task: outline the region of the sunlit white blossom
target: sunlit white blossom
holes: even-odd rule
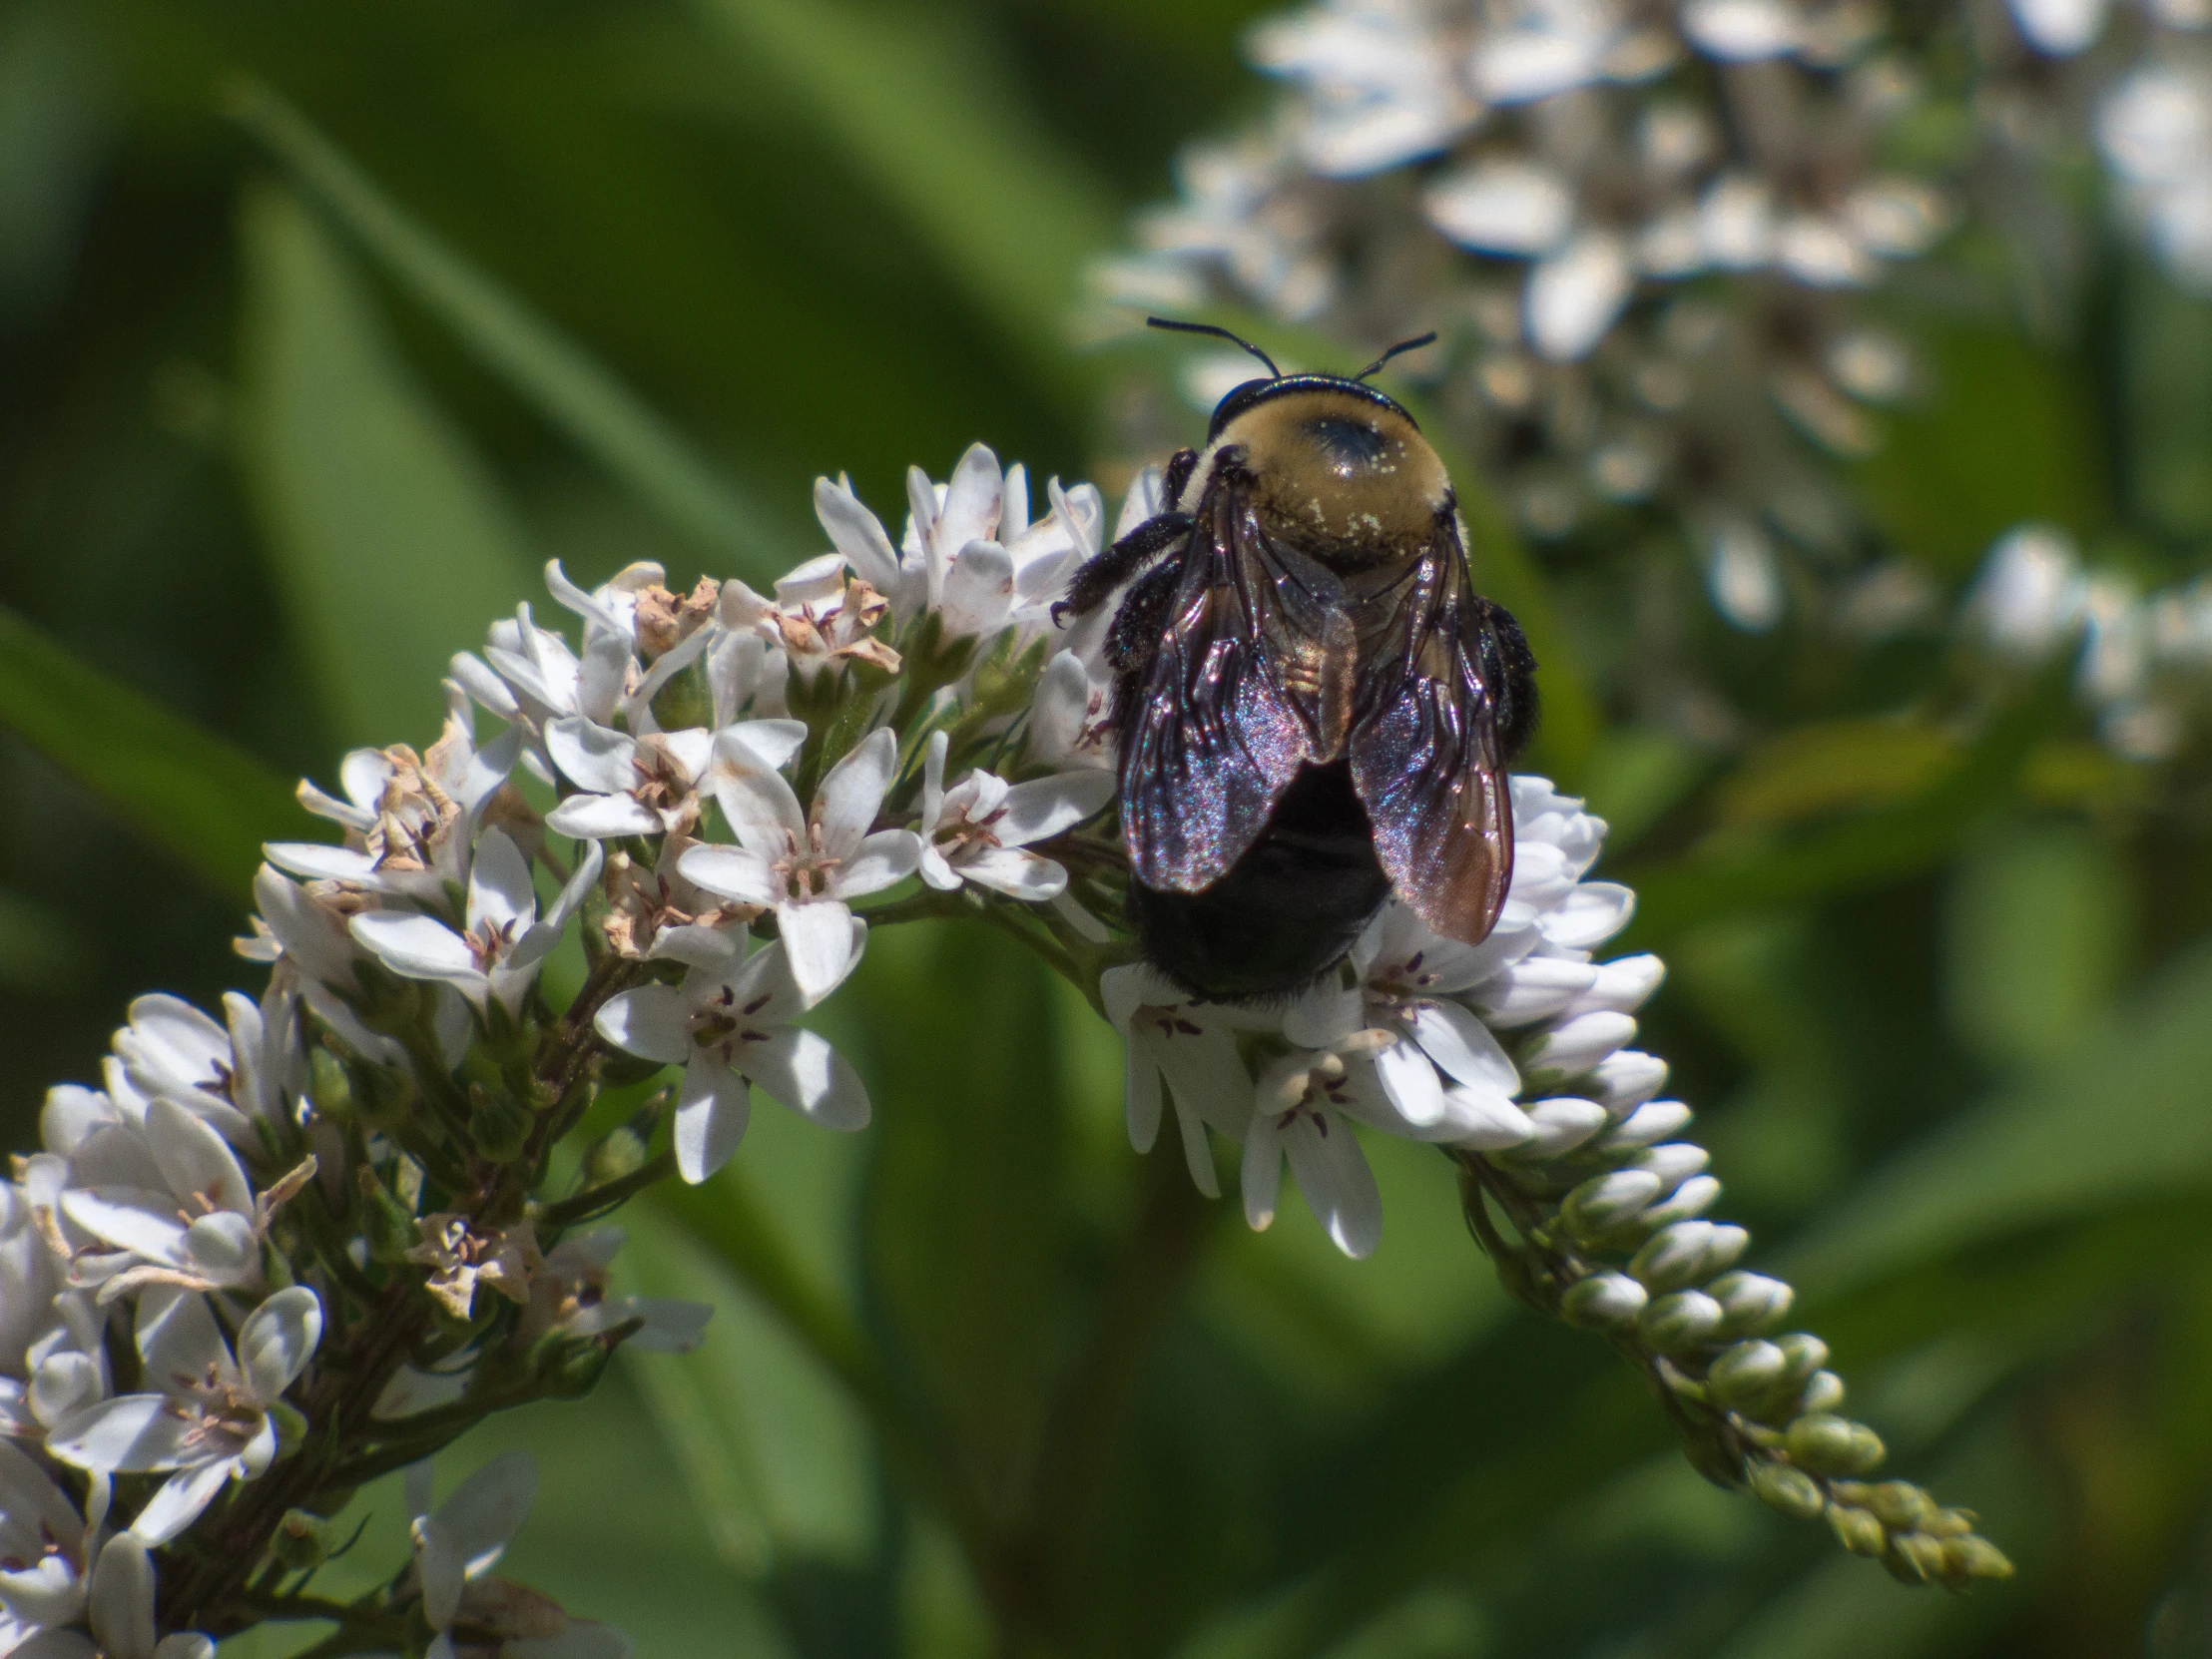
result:
[[[55,1457],[98,1474],[170,1473],[170,1477],[134,1520],[130,1530],[149,1547],[164,1544],[188,1527],[229,1480],[251,1480],[266,1472],[277,1452],[276,1431],[269,1412],[305,1367],[321,1339],[322,1312],[314,1292],[299,1285],[275,1293],[240,1327],[236,1358],[201,1294],[157,1285],[143,1293],[138,1304],[136,1337],[151,1391],[125,1394],[91,1405],[56,1424],[46,1443]]]

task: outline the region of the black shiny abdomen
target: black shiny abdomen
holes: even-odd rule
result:
[[[1371,821],[1353,786],[1348,762],[1303,767],[1277,805],[1262,835],[1217,882],[1198,893],[1161,891],[1131,880],[1128,914],[1147,960],[1186,989],[1218,1000],[1264,999],[1297,993],[1344,956],[1390,892],[1374,847]]]

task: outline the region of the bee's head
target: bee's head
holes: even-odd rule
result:
[[[1210,424],[1207,452],[1191,487],[1203,488],[1214,457],[1234,446],[1254,480],[1253,499],[1272,531],[1339,565],[1370,563],[1414,552],[1430,543],[1438,516],[1451,510],[1452,497],[1446,469],[1404,408],[1364,379],[1399,352],[1434,339],[1432,334],[1398,344],[1358,376],[1276,373],[1237,385],[1217,406]],[[1251,350],[1273,371],[1273,361],[1224,329],[1152,319],[1158,325],[1220,334]]]

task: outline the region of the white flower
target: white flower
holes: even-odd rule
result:
[[[1275,1216],[1283,1161],[1287,1156],[1308,1205],[1338,1248],[1357,1260],[1372,1254],[1382,1235],[1381,1199],[1371,1169],[1350,1124],[1361,1119],[1397,1133],[1416,1132],[1391,1101],[1374,1065],[1375,1056],[1402,1045],[1388,1032],[1363,1030],[1322,1051],[1301,1050],[1272,1062],[1260,1077],[1245,1145],[1240,1179],[1248,1223],[1258,1231],[1270,1226]]]
[[[606,1295],[610,1266],[626,1235],[611,1226],[561,1240],[531,1276],[528,1304],[512,1340],[522,1347],[555,1330],[579,1337],[597,1337],[634,1323],[638,1328],[624,1340],[626,1345],[649,1352],[687,1352],[699,1345],[713,1310],[709,1305],[670,1299]]]
[[[423,758],[405,746],[351,752],[341,766],[341,782],[348,799],[340,802],[303,781],[298,792],[303,807],[345,829],[345,843],[276,842],[266,845],[264,854],[279,868],[302,878],[337,882],[423,901],[435,901],[446,883],[465,880],[470,842],[521,755],[522,733],[513,729],[478,751],[469,728],[467,704],[454,687],[444,735]]]
[[[1205,1131],[1209,1126],[1234,1141],[1243,1141],[1252,1111],[1250,1078],[1237,1049],[1234,1031],[1274,1029],[1278,1018],[1264,1011],[1194,998],[1144,964],[1109,969],[1100,979],[1100,994],[1109,1019],[1126,1037],[1125,1114],[1133,1148],[1148,1153],[1159,1133],[1164,1092],[1174,1103],[1187,1162],[1195,1184],[1209,1197],[1219,1197],[1219,1185]]]
[[[580,792],[565,799],[546,817],[546,828],[566,836],[595,838],[689,832],[699,820],[699,792],[707,787],[718,735],[701,727],[635,738],[576,716],[550,722],[545,745],[554,765]],[[739,722],[724,729],[752,752],[780,766],[799,750],[807,735],[804,724],[789,719]]]
[[[1013,786],[989,772],[974,771],[947,793],[942,780],[949,738],[941,729],[930,736],[925,751],[921,817],[916,827],[922,845],[919,869],[924,882],[941,890],[954,890],[965,880],[1025,900],[1042,901],[1058,894],[1066,887],[1066,872],[1057,862],[1025,849],[1028,843],[1056,835],[1100,810],[1113,796],[1116,783],[1110,774],[1093,771],[1066,773]]]
[[[793,977],[810,1004],[828,994],[848,973],[856,946],[847,900],[890,886],[914,871],[920,859],[920,841],[909,830],[870,830],[896,769],[897,741],[888,729],[878,729],[854,748],[823,778],[811,813],[803,813],[790,785],[772,763],[726,733],[719,738],[714,788],[740,845],[698,845],[685,852],[678,867],[697,885],[741,902],[774,907]]]
[[[198,1631],[156,1636],[156,1567],[145,1543],[127,1531],[108,1539],[91,1574],[89,1605],[90,1639],[76,1629],[53,1629],[14,1651],[14,1659],[212,1659],[216,1642]]]
[[[790,1025],[813,1001],[791,971],[786,945],[781,940],[741,962],[724,952],[693,965],[680,986],[649,983],[611,997],[595,1018],[603,1039],[632,1054],[687,1068],[673,1128],[679,1171],[687,1182],[700,1183],[726,1163],[742,1138],[750,1116],[750,1084],[828,1128],[857,1130],[868,1122],[870,1104],[857,1075],[821,1035]],[[846,915],[840,924],[848,931],[840,973],[856,961],[864,943],[865,923]]]
[[[773,600],[734,580],[723,586],[720,612],[727,628],[755,636],[779,653],[803,682],[811,684],[823,671],[848,661],[865,663],[894,675],[901,665],[899,654],[874,633],[889,608],[886,599],[864,579],[848,580],[844,572],[848,556],[836,551],[802,564],[775,583]]]
[[[1999,654],[2029,665],[2044,659],[2076,632],[2082,619],[2080,570],[2071,539],[2062,530],[2040,525],[2023,525],[2007,533],[1992,547],[1966,601],[1963,615]]]
[[[147,1381],[159,1390],[121,1395],[84,1408],[56,1424],[46,1442],[54,1457],[99,1474],[168,1472],[171,1476],[142,1510],[130,1529],[147,1546],[163,1545],[190,1525],[228,1480],[251,1480],[265,1472],[276,1453],[276,1430],[268,1412],[300,1374],[320,1341],[323,1314],[314,1292],[298,1285],[273,1294],[241,1325],[236,1359],[201,1294],[158,1285],[144,1292],[137,1309],[137,1342]]]
[[[114,1124],[96,1129],[72,1152],[57,1208],[75,1227],[131,1259],[125,1264],[102,1264],[102,1302],[153,1283],[205,1290],[248,1287],[262,1283],[262,1249],[275,1211],[302,1188],[316,1168],[311,1156],[258,1197],[233,1150],[207,1121],[164,1096],[151,1102],[141,1125]]]
[[[11,1620],[20,1634],[69,1623],[80,1616],[87,1598],[87,1574],[100,1516],[89,1522],[56,1483],[29,1455],[5,1438],[0,1438],[0,1651],[5,1651],[5,1639]],[[107,1483],[95,1480],[95,1507],[105,1507]]]
[[[0,1379],[25,1377],[26,1354],[52,1323],[52,1302],[62,1285],[61,1265],[54,1254],[46,1234],[39,1227],[30,1195],[15,1181],[0,1181]]]
[[[428,1511],[428,1463],[409,1468],[407,1481],[417,1577],[425,1619],[435,1634],[428,1651],[432,1659],[628,1659],[631,1644],[610,1626],[571,1618],[550,1598],[490,1574],[525,1519],[536,1490],[536,1476],[528,1452],[515,1451],[496,1457],[465,1479],[433,1513]]]
[[[597,840],[587,841],[576,869],[546,917],[539,919],[529,862],[505,831],[495,829],[484,830],[471,864],[463,929],[457,930],[430,915],[374,910],[351,918],[352,936],[399,976],[453,985],[481,1012],[493,997],[514,1014],[601,868],[604,854]]]
[[[530,1227],[478,1229],[464,1216],[454,1212],[437,1212],[417,1218],[417,1243],[406,1251],[405,1260],[432,1268],[425,1289],[456,1319],[466,1321],[473,1316],[475,1293],[479,1286],[491,1289],[519,1304],[527,1302],[532,1265],[538,1254]]]
[[[1520,1082],[1512,1061],[1487,1026],[1455,998],[1491,975],[1514,942],[1509,939],[1470,946],[1433,935],[1410,909],[1392,902],[1369,926],[1340,970],[1327,975],[1285,1011],[1284,1033],[1305,1049],[1326,1050],[1364,1030],[1380,1029],[1403,1039],[1374,1051],[1371,1063],[1395,1112],[1421,1137],[1491,1148],[1515,1144],[1531,1133],[1525,1116],[1512,1102]]]

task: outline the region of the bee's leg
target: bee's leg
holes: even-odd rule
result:
[[[1069,597],[1053,606],[1054,621],[1061,621],[1069,614],[1083,616],[1098,608],[1116,588],[1129,580],[1143,565],[1188,535],[1194,519],[1188,514],[1165,511],[1144,522],[1078,569],[1070,585]]]
[[[1478,595],[1473,602],[1486,625],[1479,639],[1483,673],[1491,687],[1500,752],[1508,763],[1516,759],[1534,733],[1539,711],[1534,657],[1516,620],[1505,609]]]
[[[1156,566],[1131,588],[1116,613],[1103,646],[1102,655],[1108,667],[1127,680],[1139,680],[1159,645],[1182,573],[1181,560]]]
[[[1175,452],[1166,463],[1163,480],[1163,500],[1171,509],[1180,498],[1199,460],[1199,451],[1186,447]]]

